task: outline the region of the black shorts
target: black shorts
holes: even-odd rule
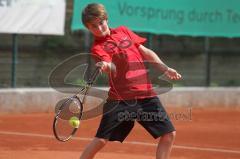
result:
[[[136,120],[140,124],[155,138],[157,138],[167,133],[175,131],[175,129],[167,114],[160,101],[158,97],[150,97],[152,98],[140,99],[136,100],[116,101],[107,101],[104,106],[104,113],[101,120],[100,125],[96,133],[96,137],[106,139],[110,141],[118,141],[123,142],[128,135],[132,129]]]

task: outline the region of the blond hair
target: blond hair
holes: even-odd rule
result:
[[[93,3],[89,4],[83,9],[82,14],[82,22],[85,26],[86,27],[87,27],[87,23],[89,23],[98,18],[101,20],[107,20],[108,18],[108,16],[105,8],[104,5],[97,3]]]

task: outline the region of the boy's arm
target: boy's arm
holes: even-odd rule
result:
[[[155,52],[150,49],[149,49],[142,45],[139,45],[139,48],[138,48],[142,55],[146,61],[151,63],[157,67],[157,69],[158,69],[164,73],[169,79],[176,80],[181,79],[181,75],[175,70],[169,67],[165,64],[164,63],[157,55]]]

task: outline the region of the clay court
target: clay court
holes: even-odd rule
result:
[[[77,93],[81,87],[91,83],[84,81],[89,78],[94,62],[103,61],[107,63],[105,67],[110,76],[112,71],[118,74],[117,78],[110,77],[110,87],[117,86],[116,93],[123,93],[128,91],[137,90],[137,94],[144,92],[149,93],[152,88],[150,79],[160,98],[175,126],[177,133],[170,159],[240,159],[240,62],[240,6],[240,0],[229,1],[209,0],[194,1],[188,0],[169,1],[125,0],[105,0],[97,1],[103,5],[90,4],[93,0],[74,0],[70,1],[60,0],[51,1],[47,0],[0,0],[0,127],[0,159],[79,159],[84,148],[94,137],[100,122],[101,116],[82,121],[76,135],[68,142],[61,142],[54,138],[52,127],[54,116],[54,107],[58,101],[70,97],[68,93]],[[123,143],[115,142],[109,142],[93,159],[155,159],[158,140],[154,139],[136,122],[132,132]],[[84,101],[84,110],[89,111],[90,116],[93,111],[93,116],[102,111],[98,104],[106,100],[107,91],[109,84],[105,85],[107,77],[102,76],[96,84],[98,88],[86,93],[93,98]],[[173,77],[179,79],[182,74],[182,80],[172,82]],[[156,73],[149,64],[157,65]],[[90,59],[91,54],[97,57],[95,61]],[[147,79],[147,73],[155,78]],[[96,6],[89,9],[83,9],[87,6]],[[156,56],[160,57],[164,63],[160,62]],[[144,44],[147,48],[140,46]],[[157,72],[158,68],[162,71]]]
[[[239,137],[240,131],[240,108],[199,108],[191,107],[181,108],[167,107],[168,112],[171,116],[177,130],[177,137],[173,149],[171,157],[173,159],[201,159],[205,158],[212,159],[240,159],[240,141]],[[54,114],[50,113],[43,113],[21,114],[16,113],[11,115],[7,114],[0,115],[0,159],[54,159],[78,159],[84,147],[94,136],[99,123],[100,117],[88,120],[82,122],[80,129],[79,129],[75,138],[68,142],[62,143],[55,139],[52,132],[52,123]],[[154,159],[157,140],[152,139],[139,124],[135,124],[135,127],[123,144],[117,142],[109,143],[96,155],[95,159],[124,159]]]

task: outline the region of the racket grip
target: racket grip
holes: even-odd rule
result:
[[[97,67],[94,71],[89,80],[88,84],[91,85],[92,85],[94,81],[95,81],[97,76],[99,75],[100,71],[100,67]]]

